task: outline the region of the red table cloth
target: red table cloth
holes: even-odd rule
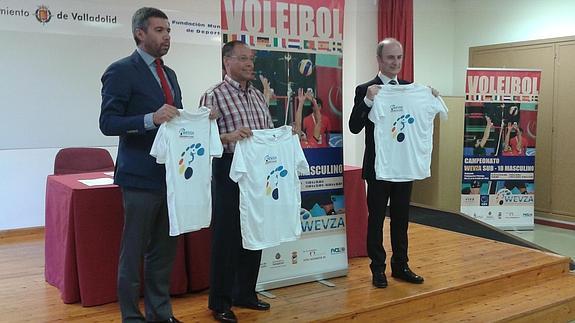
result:
[[[63,175],[48,176],[46,190],[45,219],[45,280],[59,289],[64,303],[73,303],[80,302],[84,306],[94,306],[116,301],[117,297],[116,287],[120,242],[123,223],[123,207],[120,187],[113,185],[89,186],[77,181],[81,179],[112,178],[103,172]],[[206,229],[180,237],[172,275],[171,294],[182,294],[188,291],[195,291],[207,288],[209,283],[210,230]]]
[[[353,166],[344,165],[344,189],[346,216],[346,226],[347,244],[348,258],[367,256],[366,240],[367,230],[367,224],[368,212],[366,198],[366,189],[365,182],[362,178],[362,168]]]

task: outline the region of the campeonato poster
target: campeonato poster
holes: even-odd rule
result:
[[[537,109],[539,100],[541,71],[524,69],[471,69],[467,70],[464,137],[463,173],[461,188],[461,212],[502,229],[532,229],[534,224],[534,212],[535,186],[534,177],[536,146]]]
[[[302,196],[301,216],[302,236],[300,240],[283,244],[274,248],[265,249],[263,253],[257,290],[274,288],[309,281],[345,275],[347,271],[347,251],[345,231],[345,203],[343,193],[342,76],[344,0],[292,1],[263,1],[221,0],[221,15],[222,41],[242,40],[254,50],[256,75],[255,86],[265,92],[262,79],[268,80],[271,90],[269,106],[275,126],[301,124],[300,140],[312,174],[300,177]],[[299,88],[322,104],[315,105],[307,98],[301,106],[298,97]]]

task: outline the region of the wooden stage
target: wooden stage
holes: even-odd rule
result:
[[[567,322],[575,319],[575,275],[568,271],[569,259],[547,253],[416,224],[410,224],[410,267],[425,278],[425,284],[415,285],[392,279],[388,270],[389,285],[385,290],[372,287],[368,258],[350,258],[349,276],[331,280],[337,287],[328,287],[318,283],[310,283],[273,290],[276,299],[266,299],[273,307],[268,313],[233,308],[240,322],[342,321],[373,322],[456,322],[460,321],[483,322],[503,321],[520,322]],[[44,282],[44,246],[42,233],[32,233],[26,236],[0,237],[0,322],[104,322],[119,321],[119,311],[116,303],[87,308],[78,304],[66,305],[61,302],[58,290]],[[207,292],[172,298],[175,316],[185,322],[212,322],[211,312],[207,308]]]

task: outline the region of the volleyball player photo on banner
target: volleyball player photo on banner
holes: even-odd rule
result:
[[[276,128],[290,124],[296,131],[298,139],[310,168],[310,174],[300,176],[301,188],[300,220],[302,228],[301,238],[297,241],[287,242],[263,251],[257,290],[274,288],[314,280],[347,275],[347,250],[345,230],[345,200],[343,194],[342,76],[344,0],[329,0],[307,1],[299,0],[277,1],[263,1],[221,0],[222,42],[240,40],[248,44],[255,54],[254,68],[256,75],[253,85],[264,93]]]
[[[540,89],[541,70],[497,69],[471,69],[467,71],[465,114],[463,172],[461,191],[461,212],[502,229],[532,229],[534,224],[535,170],[537,111]]]

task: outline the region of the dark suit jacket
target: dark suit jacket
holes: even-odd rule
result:
[[[165,189],[165,172],[164,165],[157,164],[155,159],[149,153],[157,132],[157,130],[146,131],[144,125],[144,114],[157,111],[165,102],[164,94],[160,85],[138,52],[134,51],[131,55],[113,63],[107,68],[102,77],[102,102],[99,123],[102,134],[109,136],[119,136],[118,154],[116,164],[115,183],[123,187],[159,190]],[[174,92],[174,106],[182,108],[182,101],[180,88],[174,71],[165,66],[165,71]]]
[[[357,134],[363,129],[365,128],[365,146],[363,162],[362,178],[369,180],[375,180],[375,169],[374,165],[375,161],[374,126],[374,124],[368,119],[368,115],[370,108],[365,104],[364,99],[368,87],[374,84],[382,84],[382,82],[378,75],[375,78],[368,82],[357,86],[355,91],[354,106],[349,121],[349,128],[352,133]],[[401,80],[398,80],[400,84],[409,84],[409,82]]]

